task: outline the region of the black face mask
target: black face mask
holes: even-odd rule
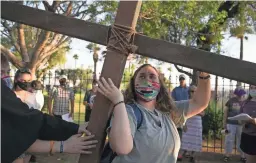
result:
[[[16,84],[23,90],[28,91],[28,89],[31,85],[31,82],[23,82],[17,81]]]

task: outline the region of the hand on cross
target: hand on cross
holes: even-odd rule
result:
[[[124,98],[122,92],[115,86],[110,78],[109,77],[107,82],[103,77],[102,77],[100,81],[98,81],[98,86],[99,84],[98,91],[107,98],[114,104],[118,103],[119,102],[124,100]]]

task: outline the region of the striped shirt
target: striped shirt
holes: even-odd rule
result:
[[[70,100],[74,100],[74,92],[70,89],[59,87],[54,87],[50,93],[50,97],[53,98],[54,102],[53,103],[53,114],[56,115],[63,115],[69,113],[69,110]]]

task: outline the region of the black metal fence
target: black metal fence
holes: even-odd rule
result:
[[[212,76],[212,97],[208,107],[205,112],[205,116],[202,118],[203,128],[203,150],[205,151],[222,153],[224,150],[224,135],[221,134],[223,123],[223,116],[225,105],[228,99],[233,96],[233,92],[236,87],[237,83],[236,81],[229,80],[224,78],[218,77],[218,81],[216,85],[215,80],[216,76]],[[78,79],[74,82],[73,80],[69,80],[68,86],[73,89],[75,93],[75,106],[74,121],[79,124],[84,123],[85,115],[85,107],[83,104],[84,97],[86,92],[91,89],[92,75],[86,75]],[[47,106],[48,94],[51,88],[55,85],[59,85],[58,76],[57,74],[48,73],[39,80],[43,83],[44,87],[43,93],[45,98],[45,104],[42,111],[47,113],[48,111]],[[178,76],[173,77],[168,79],[165,79],[166,85],[171,94],[173,88],[179,85]],[[130,76],[124,76],[121,85],[121,89],[124,90],[129,83]],[[249,85],[245,84],[241,84],[247,92],[249,88]],[[191,81],[190,80],[186,82],[188,85]],[[236,152],[235,145],[234,146],[234,152]]]

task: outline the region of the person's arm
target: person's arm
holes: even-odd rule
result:
[[[135,127],[134,118],[132,118],[130,113],[129,119],[128,116],[127,111],[124,103],[119,103],[121,104],[116,105],[113,112],[113,117],[111,123],[111,129],[109,134],[110,144],[112,149],[119,155],[125,155],[129,153],[130,153],[133,148],[133,137],[132,130],[135,131]],[[118,103],[119,102],[124,100],[123,95],[119,89],[115,87],[116,86],[112,83],[111,79],[108,79],[108,83],[103,77],[102,79],[98,81],[99,86],[98,91],[103,95],[110,100],[111,100],[114,105]]]
[[[227,127],[226,128],[227,124],[227,118],[228,112],[228,108],[227,105],[224,109],[223,120],[223,128],[226,129]]]
[[[91,151],[88,151],[88,149],[95,148],[96,146],[97,140],[90,140],[95,137],[94,136],[94,135],[83,137],[81,137],[81,134],[76,134],[78,135],[74,135],[67,140],[62,142],[60,141],[49,141],[37,140],[28,148],[26,152],[31,153],[51,153],[52,154],[61,152],[61,144],[62,144],[62,152],[65,153],[87,154],[91,154]]]
[[[52,114],[52,102],[53,100],[49,95],[48,100],[48,111],[51,116]]]
[[[124,104],[120,104],[114,108],[114,115],[111,122],[111,129],[109,135],[109,139],[111,147],[118,155],[125,155],[130,153],[133,148],[133,137],[135,132],[135,128],[134,117],[133,119],[131,115],[128,116],[127,111]],[[124,143],[125,145],[125,146],[123,145]]]
[[[48,98],[48,111],[50,115],[54,115],[52,113],[52,106],[53,96],[55,93],[55,89],[53,88],[50,92]]]
[[[87,104],[87,95],[88,97],[87,93],[87,91],[84,96],[83,103],[86,107]]]
[[[72,99],[71,102],[71,114],[74,115],[74,99]]]
[[[74,113],[74,107],[75,95],[73,91],[70,91],[70,99],[69,97],[71,104],[71,111],[69,117],[73,117]]]
[[[18,98],[16,97],[15,93],[11,90],[2,82],[1,85],[1,101],[2,99],[1,108],[1,126],[2,134],[1,136],[2,140],[1,144],[3,149],[5,149],[3,153],[2,152],[2,157],[5,156],[5,159],[2,158],[2,162],[11,162],[27,149],[34,143],[36,139],[49,140],[63,141],[82,130],[85,130],[85,126],[82,128],[76,124],[65,121],[54,117],[47,114],[43,114],[42,112],[35,109],[29,109],[29,107]],[[12,139],[14,135],[19,136],[19,139]]]
[[[201,79],[199,78],[198,81],[198,85],[197,90],[194,95],[192,99],[191,99],[189,103],[189,107],[186,116],[186,118],[189,118],[201,112],[205,109],[206,109],[210,100],[211,94],[210,78],[206,79]],[[198,75],[202,77],[206,77],[210,74],[206,73],[200,73],[200,75]]]

